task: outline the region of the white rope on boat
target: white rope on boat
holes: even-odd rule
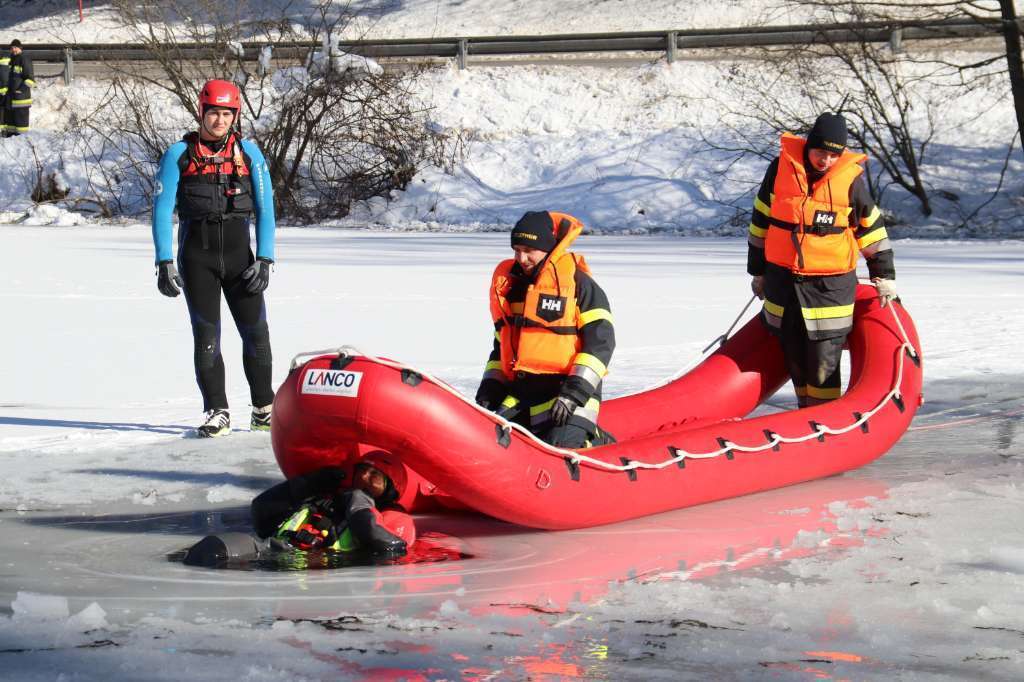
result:
[[[890,391],[870,410],[861,414],[857,420],[842,428],[835,428],[822,424],[817,424],[817,429],[801,436],[785,436],[772,432],[772,440],[757,446],[747,446],[723,440],[720,448],[713,451],[696,453],[670,447],[675,456],[657,463],[632,460],[627,464],[615,464],[591,457],[578,451],[556,447],[540,439],[526,428],[510,421],[482,407],[447,383],[425,372],[398,362],[369,355],[352,346],[347,346],[299,353],[291,360],[290,371],[300,366],[299,358],[326,355],[336,355],[340,357],[360,357],[365,360],[401,371],[410,371],[485,415],[509,433],[514,429],[532,441],[537,448],[551,455],[567,458],[574,464],[584,463],[593,467],[618,472],[640,469],[657,470],[666,468],[686,459],[709,459],[725,455],[731,458],[731,452],[761,452],[775,448],[781,444],[795,444],[830,435],[841,435],[862,427],[891,400],[900,401],[902,397],[900,390],[907,355],[916,360],[920,355],[911,342],[895,309],[895,303],[891,301],[888,306],[903,339],[898,351],[899,355],[896,378]],[[728,330],[709,345],[699,359],[717,342],[721,344],[752,302],[752,297]],[[682,372],[662,384],[667,383],[681,376]]]

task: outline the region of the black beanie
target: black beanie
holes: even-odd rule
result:
[[[847,125],[845,119],[840,115],[826,112],[818,116],[807,138],[807,149],[817,148],[832,152],[841,153],[846,147],[848,139]]]
[[[13,39],[10,44],[11,49],[12,48],[17,47],[22,47],[22,42],[18,39]]]
[[[548,252],[552,251],[557,244],[552,217],[547,211],[534,212],[530,211],[524,214],[515,225],[511,233],[511,246],[521,245]]]

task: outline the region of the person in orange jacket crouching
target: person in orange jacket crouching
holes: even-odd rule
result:
[[[477,403],[529,429],[532,433],[555,446],[577,449],[614,442],[613,438],[598,427],[602,383],[615,347],[614,325],[607,296],[594,279],[583,257],[568,250],[584,228],[579,220],[562,212],[527,212],[511,230],[511,244],[515,256],[498,264],[492,276],[489,298],[495,336],[492,349],[476,398]]]

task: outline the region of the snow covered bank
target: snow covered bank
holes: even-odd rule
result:
[[[703,1],[682,3],[671,0],[631,0],[612,2],[569,0],[553,4],[537,0],[496,3],[484,0],[363,0],[342,4],[357,16],[345,30],[345,39],[368,38],[416,38],[450,36],[513,35],[661,30],[750,25],[755,14],[766,22],[781,24],[797,23],[808,15],[799,9],[781,9],[771,0],[726,0],[714,3]],[[115,10],[106,2],[87,3],[84,22],[80,22],[76,7],[65,2],[46,0],[29,3],[13,1],[0,6],[0,27],[6,25],[25,42],[61,42],[102,43],[126,40]],[[312,2],[285,3],[274,0],[244,0],[236,4],[240,13],[254,23],[263,18],[278,18],[281,7],[294,22],[308,19]]]
[[[617,67],[536,66],[434,70],[424,77],[420,89],[436,130],[458,131],[466,138],[465,159],[449,174],[433,166],[423,170],[404,191],[358,205],[338,226],[407,230],[504,230],[526,210],[550,208],[574,213],[596,232],[742,235],[749,220],[751,195],[767,163],[755,157],[736,163],[729,152],[709,149],[709,144],[730,145],[722,123],[726,99],[743,97],[720,64],[698,62]],[[892,235],[926,237],[1014,237],[1024,234],[1024,187],[1019,179],[1024,168],[1016,152],[1010,158],[1003,191],[989,202],[1002,170],[1015,119],[1008,99],[961,98],[944,118],[927,159],[924,178],[933,191],[935,214],[925,219],[912,196],[890,187],[883,198]],[[123,164],[113,153],[84,157],[74,135],[56,131],[74,129],[73,112],[85,110],[106,88],[103,84],[78,81],[72,89],[55,85],[41,90],[34,113],[38,131],[0,143],[0,170],[15,180],[0,190],[0,197],[8,206],[6,219],[20,222],[32,206],[28,196],[37,177],[52,174],[73,201],[94,195],[90,183],[103,187]],[[134,176],[127,168],[118,189],[127,213],[147,211],[144,190],[149,178]],[[740,68],[760,70],[754,63],[738,62]],[[185,130],[184,111],[175,118]]]

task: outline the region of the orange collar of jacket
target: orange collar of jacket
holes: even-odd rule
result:
[[[803,179],[803,185],[808,188],[807,173],[804,163],[804,151],[806,140],[785,131],[781,137],[780,143],[781,147],[781,161],[788,161],[791,169]],[[868,159],[866,154],[854,152],[846,149],[834,165],[815,184],[819,184],[837,175],[850,166],[863,163]]]
[[[541,266],[542,269],[535,273],[534,281],[537,281],[543,271],[550,267],[554,268],[556,263],[565,255],[572,244],[579,236],[583,230],[583,224],[577,219],[563,213],[552,212],[551,214],[554,221],[558,224],[564,219],[570,221],[570,226],[566,233],[549,254]]]

